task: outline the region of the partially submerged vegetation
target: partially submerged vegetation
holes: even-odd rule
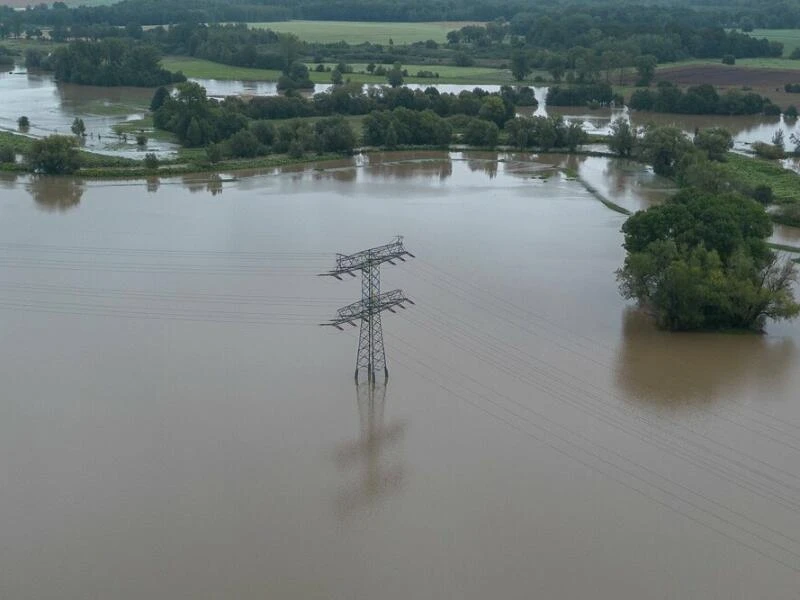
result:
[[[622,295],[634,299],[653,313],[659,326],[673,330],[761,329],[767,319],[791,318],[800,313],[800,306],[793,297],[793,285],[796,276],[794,263],[780,258],[766,241],[773,231],[769,215],[764,207],[775,200],[770,176],[778,173],[758,160],[731,154],[732,140],[728,131],[718,128],[698,132],[692,140],[675,127],[649,127],[639,137],[626,123],[618,122],[612,129],[610,145],[620,155],[633,155],[651,164],[657,174],[673,178],[683,189],[664,204],[634,214],[624,224],[626,259],[618,274]],[[795,178],[795,195],[799,191],[797,175],[787,172],[779,178],[783,183]],[[783,202],[795,202],[795,196],[781,197]],[[780,194],[790,191],[782,187]]]
[[[766,240],[773,230],[763,206],[737,193],[711,193],[689,187],[662,205],[638,212],[628,219],[623,227],[627,254],[624,265],[618,273],[622,295],[634,299],[653,312],[659,325],[671,330],[762,329],[767,319],[789,319],[800,313],[800,305],[794,299],[792,286],[796,278],[794,262],[782,259],[767,246]]]

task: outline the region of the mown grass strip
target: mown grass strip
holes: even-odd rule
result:
[[[427,64],[403,65],[410,75],[404,79],[406,83],[433,84],[499,85],[515,83],[509,71],[490,67],[458,67],[450,65]],[[179,56],[167,56],[162,59],[161,63],[163,67],[171,71],[182,71],[187,77],[202,79],[258,81],[272,82],[277,81],[281,75],[281,71],[230,66],[202,59]],[[355,72],[345,74],[344,78],[358,83],[371,84],[387,84],[386,77]],[[309,63],[309,77],[313,82],[322,84],[331,83],[331,72],[315,72],[315,64]],[[439,72],[439,78],[421,78],[413,76],[420,71]],[[367,70],[365,64],[352,65],[355,71]]]
[[[386,45],[392,44],[409,44],[421,41],[433,40],[440,44],[446,42],[446,33],[474,22],[381,22],[292,20],[290,21],[248,23],[249,27],[268,29],[278,32],[294,34],[306,42],[333,43],[344,41],[350,44],[357,44],[368,42]]]

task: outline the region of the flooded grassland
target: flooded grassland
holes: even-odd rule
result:
[[[601,204],[584,183],[633,210],[661,200],[665,183],[639,167],[602,159],[554,156],[417,153],[381,154],[261,174],[110,182],[4,176],[0,181],[0,364],[4,390],[0,410],[0,597],[49,599],[108,598],[467,598],[796,598],[800,583],[800,361],[800,325],[769,323],[766,335],[677,335],[661,332],[620,298],[613,275],[623,260],[620,230],[625,217]],[[383,269],[383,289],[401,288],[418,304],[383,320],[391,380],[386,388],[356,389],[352,379],[357,333],[318,327],[340,306],[359,298],[360,284],[315,276],[333,265],[334,255],[383,243],[402,233],[415,260]]]

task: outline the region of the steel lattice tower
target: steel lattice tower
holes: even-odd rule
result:
[[[349,255],[337,254],[335,268],[321,276],[331,276],[341,280],[344,273],[356,277],[356,272],[360,270],[362,279],[362,299],[339,309],[335,318],[323,325],[336,327],[341,330],[344,323],[356,327],[356,321],[360,321],[360,330],[355,372],[355,379],[358,383],[360,373],[365,372],[368,382],[375,382],[377,372],[383,371],[385,379],[388,380],[388,369],[386,360],[381,318],[381,313],[386,310],[394,312],[394,307],[405,308],[404,303],[414,304],[400,289],[384,293],[380,292],[380,265],[386,262],[394,265],[396,260],[405,261],[406,256],[414,256],[404,249],[402,236],[398,236],[391,243]]]

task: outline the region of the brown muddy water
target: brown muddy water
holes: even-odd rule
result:
[[[625,217],[606,208],[579,183],[551,170],[562,157],[427,154],[382,155],[250,176],[121,182],[0,180],[0,560],[0,598],[45,600],[128,599],[407,598],[797,599],[800,578],[800,324],[769,324],[766,335],[676,335],[659,331],[618,296],[613,274],[623,259],[619,229]],[[391,378],[387,387],[357,391],[352,379],[357,335],[316,326],[360,293],[359,283],[314,276],[332,265],[335,254],[386,242],[400,233],[417,259],[383,269],[383,289],[401,287],[418,305],[383,319]],[[608,176],[607,189],[626,188],[632,205],[645,205],[658,183],[632,171]],[[595,188],[605,170],[594,166]]]

